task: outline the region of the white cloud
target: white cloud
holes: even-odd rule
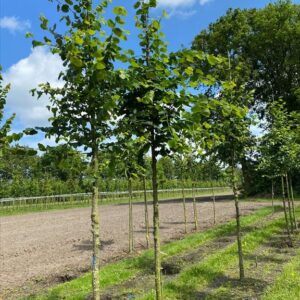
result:
[[[63,68],[62,63],[59,57],[50,53],[45,49],[40,47],[32,50],[31,54],[26,58],[19,61],[8,69],[4,74],[4,79],[5,83],[11,83],[11,89],[7,98],[7,109],[9,113],[16,113],[18,123],[25,127],[32,126],[43,126],[47,124],[50,113],[45,106],[49,104],[49,100],[43,96],[38,100],[30,94],[30,89],[37,88],[40,83],[50,82],[49,83],[54,86],[59,86],[63,83],[57,79],[59,73]]]
[[[210,2],[215,1],[213,0],[199,0],[200,5],[204,5]]]
[[[30,21],[28,20],[20,20],[16,17],[12,16],[13,17],[10,17],[5,16],[0,19],[0,28],[6,29],[10,31],[12,33],[14,33],[18,31],[24,31],[30,28],[31,26]]]
[[[197,12],[196,10],[192,9],[197,3],[202,6],[210,2],[215,1],[213,0],[158,0],[158,7],[161,8],[169,9],[168,13],[169,17],[171,17],[175,16],[180,18],[185,19],[193,15]],[[188,10],[186,9],[189,8]]]
[[[170,17],[170,18],[174,16],[178,17],[182,19],[186,19],[192,16],[198,12],[195,10],[174,10],[170,12],[168,16]]]
[[[189,7],[194,6],[197,2],[197,0],[158,0],[158,6],[161,7],[175,8],[182,7]],[[215,1],[213,0],[199,0],[199,3],[200,5],[204,5],[210,2]]]
[[[163,7],[168,7],[172,8],[181,7],[188,7],[193,6],[196,2],[196,0],[158,0],[158,6]]]

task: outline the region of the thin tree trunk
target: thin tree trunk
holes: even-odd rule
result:
[[[298,226],[295,213],[294,197],[293,187],[292,180],[292,179],[293,178],[289,177],[290,181],[289,179],[290,190],[292,203],[293,214],[295,226],[295,229],[298,230]]]
[[[100,276],[99,272],[100,252],[100,232],[98,202],[99,191],[98,190],[98,152],[95,148],[93,151],[92,164],[94,180],[93,182],[92,201],[91,215],[92,235],[93,248],[92,263],[92,282],[93,296],[93,300],[100,300]]]
[[[129,229],[129,253],[132,253],[134,249],[133,236],[133,221],[132,204],[132,183],[131,178],[129,178],[128,183],[129,201]]]
[[[291,226],[291,232],[293,235],[294,231],[294,222],[293,217],[291,204],[291,200],[289,186],[287,175],[286,173],[285,175],[286,186],[287,196],[288,208],[290,224]]]
[[[213,184],[211,180],[212,199],[213,201],[213,214],[214,226],[216,223],[216,211],[215,198],[215,194]]]
[[[184,218],[185,232],[186,234],[187,232],[187,222],[186,207],[186,201],[184,189],[184,183],[182,179],[182,197],[183,203],[182,201],[183,205]]]
[[[236,223],[237,227],[236,228],[237,244],[238,248],[239,264],[239,268],[240,280],[243,280],[245,276],[244,267],[243,255],[242,244],[241,235],[240,216],[239,203],[239,199],[236,182],[235,167],[234,159],[235,155],[235,153],[233,153],[232,162],[232,184],[234,197],[236,214]]]
[[[271,190],[272,204],[273,214],[275,212],[274,199],[274,182],[272,177],[271,186]]]
[[[144,199],[144,205],[145,219],[146,237],[147,248],[151,247],[150,246],[149,229],[149,224],[148,207],[147,199],[146,182],[145,177],[143,177],[143,181]]]
[[[286,224],[286,228],[289,240],[292,245],[291,233],[290,235],[290,233],[288,217],[287,212],[285,199],[285,195],[284,180],[283,176],[281,176],[282,190],[282,196],[284,212]]]
[[[157,161],[155,147],[154,143],[155,137],[153,131],[152,136],[152,145],[151,149],[152,161],[152,177],[153,199],[153,225],[154,229],[153,233],[154,237],[154,245],[155,267],[155,282],[156,300],[162,300],[162,287],[161,268],[160,245],[160,239],[159,208],[158,194],[157,175]]]
[[[195,230],[197,231],[198,229],[198,215],[197,206],[196,199],[196,195],[194,187],[194,184],[192,184],[193,201],[193,205],[194,219]]]

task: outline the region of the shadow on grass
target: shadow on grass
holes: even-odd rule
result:
[[[268,282],[266,281],[255,278],[246,278],[242,280],[237,279],[224,276],[220,276],[204,291],[196,292],[191,299],[195,299],[200,300],[200,299],[211,300],[226,300],[257,299],[268,286]]]

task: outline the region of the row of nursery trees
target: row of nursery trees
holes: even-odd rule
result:
[[[50,120],[51,126],[43,129],[48,136],[54,136],[59,140],[63,139],[74,147],[82,147],[91,155],[90,176],[93,180],[91,217],[93,244],[92,273],[93,299],[100,299],[99,274],[99,254],[100,250],[98,202],[99,166],[108,163],[99,156],[101,149],[106,148],[126,162],[126,175],[130,180],[142,172],[144,164],[143,157],[149,151],[151,158],[153,201],[153,225],[156,299],[162,299],[161,260],[160,243],[157,162],[159,156],[180,155],[190,149],[194,149],[194,155],[210,150],[213,146],[221,148],[223,157],[232,167],[232,180],[237,201],[236,176],[236,147],[239,143],[240,132],[247,129],[245,121],[247,110],[245,105],[240,105],[243,87],[235,84],[229,77],[227,81],[218,81],[218,75],[206,74],[201,70],[201,65],[214,65],[216,69],[223,68],[231,69],[227,59],[191,50],[183,50],[177,53],[169,53],[160,28],[160,21],[150,17],[150,12],[156,5],[156,1],[137,1],[134,6],[136,12],[135,23],[138,33],[140,53],[135,54],[133,50],[126,50],[121,47],[121,41],[126,40],[128,33],[124,28],[126,9],[120,6],[113,8],[114,19],[106,19],[104,12],[110,1],[103,1],[94,7],[91,0],[81,0],[77,1],[65,0],[63,5],[58,4],[57,9],[60,13],[67,29],[64,34],[58,33],[56,25],[50,26],[46,17],[41,17],[41,27],[49,33],[43,42],[34,40],[33,46],[48,45],[53,53],[60,55],[66,69],[59,76],[64,82],[64,87],[52,87],[49,83],[41,84],[39,89],[32,92],[40,96],[44,94],[49,96],[51,103],[50,109],[53,115]],[[201,87],[213,86],[214,98],[210,98],[192,94],[189,90]],[[116,63],[127,65],[127,68],[116,68]],[[106,141],[114,136],[117,142],[110,143]],[[214,121],[223,118],[222,126]],[[222,147],[226,143],[232,147]]]
[[[243,22],[246,18],[238,18],[245,13],[229,11],[227,16],[195,39],[192,49],[183,49],[175,53],[169,53],[161,28],[161,19],[152,18],[151,12],[157,5],[156,0],[138,1],[134,4],[135,14],[135,25],[138,35],[137,53],[125,47],[129,32],[125,28],[126,9],[121,6],[112,8],[113,18],[106,17],[105,11],[110,10],[110,1],[103,1],[97,5],[90,0],[64,0],[57,2],[57,9],[66,30],[60,33],[57,24],[51,25],[46,17],[41,17],[41,28],[47,32],[43,41],[33,41],[33,46],[47,46],[53,54],[59,55],[65,68],[58,77],[64,81],[62,87],[54,87],[45,82],[31,92],[39,97],[46,94],[50,100],[49,110],[52,114],[48,128],[25,129],[23,134],[34,134],[39,130],[74,149],[82,148],[89,157],[85,175],[92,187],[92,208],[91,215],[93,244],[92,273],[93,299],[100,299],[99,272],[100,231],[99,224],[98,198],[104,170],[115,170],[116,175],[120,170],[117,162],[122,161],[122,170],[131,190],[134,179],[151,177],[151,186],[153,193],[153,231],[156,299],[163,299],[162,291],[158,188],[159,180],[158,160],[170,157],[178,162],[179,170],[174,177],[183,179],[187,176],[183,170],[193,170],[206,158],[211,166],[221,165],[233,189],[237,226],[237,238],[240,278],[244,278],[244,273],[239,206],[238,168],[242,168],[245,185],[253,165],[249,166],[249,156],[256,161],[254,171],[264,176],[266,182],[275,184],[279,178],[282,184],[284,209],[288,232],[292,232],[297,225],[295,218],[291,173],[299,171],[299,116],[296,112],[290,113],[290,102],[280,101],[281,93],[273,93],[271,101],[264,105],[262,99],[258,108],[266,118],[266,133],[259,140],[251,134],[250,127],[253,123],[254,105],[261,94],[261,85],[270,83],[270,79],[254,78],[263,74],[253,68],[261,65],[251,65],[250,55],[242,52],[248,48],[233,44],[226,45],[235,30],[241,28],[233,22]],[[11,141],[19,139],[21,135],[8,135],[13,117],[4,123],[1,132],[1,144],[8,146]],[[1,88],[1,103],[3,109],[8,88]],[[223,35],[218,33],[228,29],[228,40],[218,41]],[[282,9],[281,5],[291,6],[290,1],[280,2],[275,7]],[[189,179],[194,180],[195,173],[191,171]],[[259,84],[251,85],[256,79]],[[248,37],[246,33],[238,37]],[[130,201],[130,213],[133,208]],[[41,150],[48,150],[41,145]]]

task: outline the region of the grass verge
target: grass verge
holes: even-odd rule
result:
[[[298,300],[300,299],[300,249],[297,254],[285,267],[282,274],[280,275],[272,286],[268,288],[265,294],[261,299],[264,300],[281,300],[285,299]]]

